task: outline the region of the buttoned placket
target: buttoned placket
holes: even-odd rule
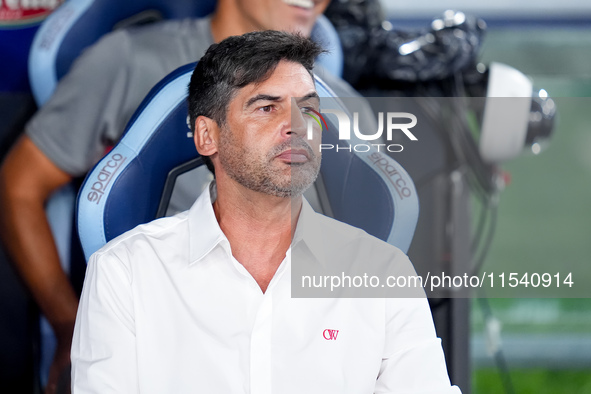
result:
[[[249,375],[250,383],[250,394],[272,394],[272,349],[273,327],[273,304],[275,289],[290,264],[291,248],[290,248],[269,284],[264,294],[258,284],[249,272],[231,255],[232,262],[235,267],[249,282],[249,286],[259,294],[256,298],[259,302],[253,324],[252,328],[250,344],[250,371]]]

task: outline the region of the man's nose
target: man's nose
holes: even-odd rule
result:
[[[307,123],[303,113],[302,113],[301,109],[292,98],[291,106],[290,117],[288,121],[289,123],[287,129],[287,134],[292,135],[304,136],[306,132]]]

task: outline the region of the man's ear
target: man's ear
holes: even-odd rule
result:
[[[204,116],[199,116],[195,121],[194,143],[199,154],[203,156],[211,156],[217,152],[219,132],[219,127],[214,120]]]

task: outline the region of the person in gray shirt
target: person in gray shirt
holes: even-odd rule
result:
[[[57,338],[57,348],[50,371],[46,392],[54,393],[60,375],[69,368],[69,354],[78,300],[67,276],[60,265],[57,249],[43,208],[52,193],[75,178],[84,175],[120,137],[128,121],[143,98],[158,81],[178,67],[199,59],[210,45],[232,35],[239,35],[250,31],[270,29],[298,32],[308,37],[316,20],[331,0],[219,0],[216,10],[209,18],[165,22],[113,32],[85,51],[62,80],[51,98],[26,126],[26,131],[7,156],[0,169],[0,203],[3,210],[0,221],[3,241],[18,271],[53,328]],[[359,96],[356,92],[343,81],[321,70],[315,70],[339,96]]]

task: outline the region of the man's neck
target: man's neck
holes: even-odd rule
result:
[[[218,197],[213,205],[217,221],[229,241],[233,255],[247,270],[257,282],[264,292],[280,264],[283,260],[290,245],[302,205],[302,200],[301,196],[294,198],[285,198],[268,195],[250,190],[234,183],[218,183]]]

